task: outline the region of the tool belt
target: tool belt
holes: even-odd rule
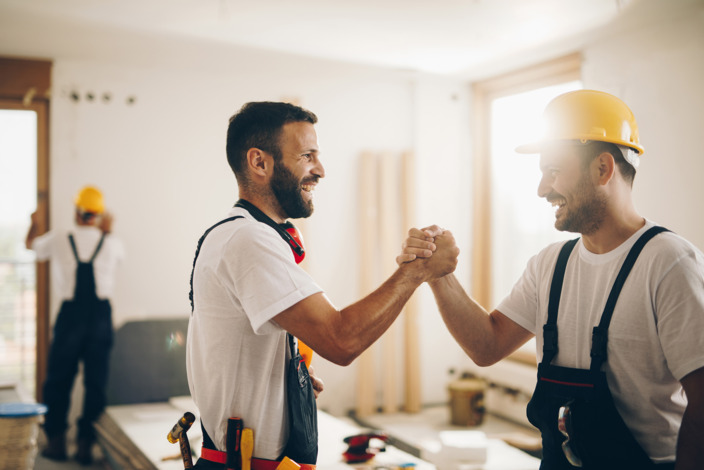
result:
[[[226,452],[210,449],[202,446],[200,458],[217,463],[226,464],[227,458],[227,454]],[[251,460],[251,470],[275,470],[281,462],[277,461],[257,458],[253,457]],[[307,464],[299,464],[301,470],[316,470],[316,466]]]

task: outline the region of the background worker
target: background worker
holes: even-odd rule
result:
[[[556,207],[556,229],[582,234],[576,245],[563,242],[550,245],[532,258],[510,294],[490,314],[466,294],[453,274],[430,283],[442,316],[451,333],[474,362],[485,367],[506,357],[532,337],[537,336],[538,382],[528,409],[529,420],[541,430],[543,443],[542,469],[585,468],[602,469],[701,468],[704,457],[704,256],[690,243],[672,232],[650,232],[651,239],[641,238],[656,225],[636,212],[630,190],[642,150],[635,119],[630,109],[616,97],[596,91],[582,90],[558,96],[546,107],[547,133],[542,141],[516,149],[522,153],[540,153],[541,178],[537,193]],[[422,231],[413,229],[397,261],[404,262],[431,255],[433,237],[442,232],[435,226]],[[639,256],[627,259],[634,246],[643,246]],[[614,287],[618,275],[624,279],[620,293]],[[632,265],[630,275],[620,270]]]
[[[75,228],[69,232],[52,230],[38,237],[37,231],[38,213],[32,214],[32,222],[26,240],[26,247],[35,251],[37,261],[51,261],[52,284],[62,302],[54,327],[48,362],[47,377],[43,387],[43,400],[48,408],[44,428],[49,445],[41,454],[48,458],[61,461],[67,459],[66,438],[71,391],[78,368],[79,361],[83,361],[83,381],[85,390],[82,415],[78,421],[77,441],[79,446],[76,458],[81,464],[88,465],[92,462],[92,449],[95,439],[93,424],[105,408],[109,355],[113,338],[110,297],[113,291],[117,266],[124,256],[123,244],[111,234],[113,218],[106,212],[101,192],[96,187],[86,186],[75,197]]]
[[[456,265],[458,251],[450,235],[437,239],[438,250],[431,260],[402,266],[376,290],[361,300],[341,310],[337,309],[308,274],[296,264],[304,253],[301,245],[286,229],[294,231],[286,219],[308,217],[313,213],[313,191],[325,172],[320,159],[315,124],[318,118],[309,111],[287,103],[255,102],[247,104],[230,119],[227,137],[227,159],[237,179],[240,199],[223,221],[207,231],[199,243],[192,273],[192,314],[189,324],[187,346],[187,367],[190,391],[199,410],[204,434],[204,448],[195,468],[224,468],[228,417],[241,417],[245,426],[254,429],[254,458],[280,461],[285,455],[300,464],[315,464],[317,456],[317,418],[313,387],[320,389],[321,383],[311,384],[305,366],[299,361],[294,337],[299,338],[323,358],[340,365],[348,365],[377,339],[393,322],[416,287],[425,281],[452,272]],[[251,468],[257,470],[262,461],[254,460]]]

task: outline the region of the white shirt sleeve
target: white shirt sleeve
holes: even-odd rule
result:
[[[217,267],[219,275],[232,281],[223,283],[232,287],[234,298],[238,299],[248,318],[255,333],[262,334],[271,330],[265,327],[273,317],[307,297],[322,290],[303,269],[296,264],[290,249],[275,231],[266,225],[258,223],[244,223],[237,230],[235,236],[230,237],[222,247],[230,255],[222,257]]]
[[[539,286],[544,285],[544,278],[552,279],[552,275],[557,257],[565,242],[556,242],[546,247],[542,251],[530,258],[522,275],[516,283],[507,297],[498,304],[497,310],[522,327],[536,335],[542,332],[543,320],[542,309],[547,310],[547,305],[541,305],[541,294]]]
[[[657,314],[657,330],[663,352],[667,361],[667,366],[678,381],[691,372],[704,366],[704,260],[701,252],[682,243],[675,245],[669,245],[663,253],[668,255],[652,261],[661,264],[660,260],[668,265],[662,266],[653,266],[653,269],[661,269],[664,274],[659,280],[655,290],[655,306]],[[666,233],[663,237],[678,237]],[[678,252],[673,254],[675,248]]]
[[[35,238],[32,242],[31,249],[35,252],[36,260],[39,261],[48,261],[54,251],[52,245],[56,237],[56,232],[52,231],[49,231]]]

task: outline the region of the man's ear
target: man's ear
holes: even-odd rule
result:
[[[608,152],[602,152],[593,162],[596,172],[596,176],[600,185],[606,185],[614,176],[616,166],[614,157]]]
[[[249,171],[253,179],[262,178],[266,178],[273,168],[273,157],[259,148],[250,148],[247,152],[246,158]]]

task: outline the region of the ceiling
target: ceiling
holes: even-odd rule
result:
[[[637,0],[265,0],[0,0],[0,5],[24,12],[72,22],[83,22],[140,32],[175,34],[309,56],[442,74],[461,75],[495,63],[529,55],[536,51],[569,46],[580,36],[611,21]]]

